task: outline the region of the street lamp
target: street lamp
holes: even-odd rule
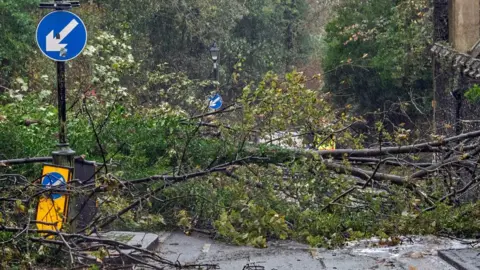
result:
[[[219,56],[219,51],[220,51],[218,47],[217,46],[216,42],[214,42],[210,49],[210,53],[213,61],[214,74],[214,78],[217,82],[219,81],[218,72],[218,67],[217,63]]]

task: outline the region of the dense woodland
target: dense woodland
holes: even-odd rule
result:
[[[120,244],[108,242],[92,247],[81,243],[96,241],[94,232],[112,229],[155,231],[177,229],[207,233],[229,243],[267,247],[269,239],[291,239],[322,247],[339,247],[347,241],[376,236],[396,245],[399,235],[432,234],[474,238],[480,236],[477,165],[479,160],[478,131],[447,138],[434,133],[432,127],[432,64],[429,49],[433,42],[432,7],[428,0],[163,0],[124,0],[80,1],[81,7],[71,10],[82,18],[88,29],[88,43],[82,55],[67,63],[67,129],[70,146],[80,158],[99,163],[94,187],[70,186],[67,191],[73,196],[96,195],[99,207],[99,214],[85,229],[73,231],[66,225],[63,232],[50,231],[55,240],[40,237],[32,218],[41,188],[38,182],[42,164],[11,160],[50,156],[58,140],[58,126],[55,64],[38,50],[34,37],[36,25],[48,11],[38,9],[38,0],[2,0],[0,4],[0,161],[0,260],[2,268],[23,269],[38,265],[55,265],[58,256],[64,256],[70,265],[97,268],[108,267],[106,250]],[[220,47],[219,80],[213,80],[212,62],[209,50],[214,41]],[[208,97],[216,92],[223,95],[224,105],[219,111],[208,109]],[[146,252],[145,259],[135,262],[174,264]],[[337,151],[323,150],[334,141]]]

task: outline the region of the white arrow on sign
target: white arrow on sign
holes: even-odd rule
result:
[[[213,106],[221,100],[221,97],[219,97],[215,98],[215,99],[210,101],[210,106]]]
[[[65,48],[68,44],[60,44],[63,39],[70,34],[73,29],[79,24],[74,18],[59,34],[58,38],[57,39],[54,35],[54,31],[52,30],[46,37],[46,51],[60,51]]]

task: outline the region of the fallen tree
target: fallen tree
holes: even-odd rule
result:
[[[170,262],[149,251],[129,246],[119,242],[102,238],[99,233],[133,212],[148,209],[147,205],[166,190],[180,183],[200,179],[216,178],[222,175],[242,182],[248,185],[247,189],[255,189],[264,190],[271,184],[253,179],[243,182],[250,167],[268,171],[286,165],[291,169],[293,164],[298,163],[309,164],[308,169],[316,181],[325,181],[324,177],[329,174],[338,179],[340,174],[346,177],[339,191],[326,196],[323,204],[318,206],[321,211],[329,211],[341,201],[347,202],[343,207],[349,207],[348,198],[356,200],[354,194],[362,196],[362,190],[381,191],[377,194],[381,198],[396,193],[391,190],[392,185],[409,191],[422,201],[417,206],[425,205],[423,211],[433,211],[437,205],[446,201],[457,201],[466,193],[476,188],[480,179],[477,175],[477,165],[480,157],[479,152],[480,130],[436,141],[395,147],[385,147],[374,149],[343,149],[324,151],[289,148],[276,146],[247,144],[239,154],[239,158],[201,170],[196,170],[180,175],[165,174],[133,179],[121,179],[110,174],[100,176],[96,185],[86,185],[70,184],[64,189],[55,189],[45,190],[35,181],[28,181],[19,175],[1,175],[2,182],[15,180],[16,186],[2,185],[0,201],[4,205],[0,230],[3,234],[4,243],[26,241],[47,246],[57,246],[69,257],[71,266],[77,266],[100,263],[113,267],[118,265],[112,262],[114,257],[123,258],[125,267],[127,261],[159,269],[161,264],[181,268],[198,267],[199,265],[183,265],[177,262]],[[136,198],[117,211],[113,212],[102,211],[92,220],[88,226],[73,233],[65,233],[57,231],[40,231],[31,227],[40,221],[35,221],[26,215],[23,219],[17,220],[11,216],[33,208],[37,198],[53,193],[64,193],[70,196],[83,196],[95,194],[102,198],[111,197],[113,193],[123,196],[130,193],[132,198]],[[307,181],[308,176],[291,174],[288,170],[280,173],[282,180],[273,185],[276,196],[280,196],[287,182],[294,185]],[[0,161],[7,166],[49,161],[49,159],[41,157]],[[444,187],[445,193],[439,197],[424,183],[433,180],[451,185]],[[115,254],[104,255],[95,257],[99,250],[117,250]],[[427,154],[420,163],[412,161],[417,153]],[[195,229],[195,222],[189,219],[186,230]],[[135,250],[132,254],[122,253],[124,248]],[[434,154],[437,158],[431,162],[427,162]],[[448,182],[455,177],[463,181]],[[55,240],[40,236],[53,235]],[[213,265],[201,265],[205,267],[216,267]],[[349,188],[348,183],[354,183]]]
[[[158,109],[110,105],[105,108],[92,97],[85,97],[82,104],[72,109],[76,117],[71,126],[72,146],[82,158],[98,159],[95,183],[82,183],[76,178],[63,188],[44,189],[40,184],[37,163],[51,162],[51,157],[31,157],[0,160],[0,239],[4,244],[0,249],[4,256],[4,267],[54,262],[62,255],[72,268],[91,266],[109,268],[127,267],[134,263],[153,268],[172,267],[198,267],[162,259],[160,255],[103,238],[102,233],[109,230],[139,230],[154,231],[179,228],[188,234],[196,230],[233,243],[265,247],[271,238],[300,240],[314,246],[336,247],[347,241],[376,235],[385,238],[403,234],[443,233],[473,237],[480,228],[473,220],[480,218],[474,190],[478,189],[479,130],[446,138],[436,136],[430,141],[423,137],[415,137],[402,127],[384,128],[384,113],[375,128],[357,132],[353,125],[363,120],[348,115],[348,110],[332,110],[327,95],[304,88],[305,76],[295,72],[282,79],[271,73],[257,87],[246,86],[242,98],[218,111],[192,110],[191,114],[167,104]],[[96,198],[99,211],[81,227],[74,226],[81,215],[69,215],[63,231],[49,230],[40,231],[34,227],[44,221],[32,219],[38,200],[51,197],[52,193],[68,195],[72,198]],[[8,151],[28,150],[29,156],[45,152],[44,147],[37,145],[31,134],[36,134],[46,141],[56,133],[50,126],[33,124],[26,127],[12,120],[0,122],[4,140],[12,144]],[[318,146],[334,136],[339,144],[351,149],[319,150],[314,148],[292,147],[294,138],[312,137]],[[10,111],[8,119],[23,118],[22,108],[30,102]],[[34,118],[52,122],[52,113]],[[79,205],[79,212],[86,210],[84,203]],[[265,144],[255,143],[260,137]],[[370,143],[375,143],[375,147],[365,147]]]

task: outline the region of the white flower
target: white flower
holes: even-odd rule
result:
[[[134,63],[134,58],[132,54],[129,54],[127,57],[128,64],[129,63]]]
[[[51,95],[52,92],[49,90],[42,90],[39,94],[42,99],[47,97]]]

